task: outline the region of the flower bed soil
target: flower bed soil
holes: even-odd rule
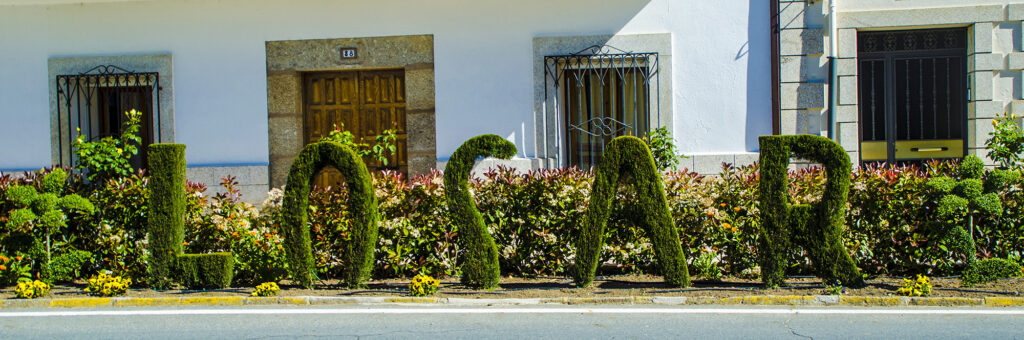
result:
[[[787,287],[765,289],[760,281],[728,277],[718,281],[694,280],[692,286],[687,288],[673,288],[664,283],[662,277],[645,275],[597,277],[592,288],[580,289],[574,287],[571,279],[558,277],[542,278],[503,278],[499,288],[491,291],[473,290],[461,285],[456,278],[443,279],[437,297],[480,298],[500,299],[513,298],[605,297],[634,296],[672,296],[724,298],[729,297],[754,296],[823,295],[821,281],[814,278],[789,278]],[[372,280],[365,289],[347,289],[339,286],[337,281],[319,282],[315,289],[304,289],[285,281],[278,296],[345,296],[356,297],[385,296],[394,297],[407,295],[408,279]],[[959,278],[932,278],[932,297],[966,297],[970,298],[1019,296],[1024,289],[1024,279],[1007,279],[968,288],[961,286]],[[163,297],[212,296],[249,296],[253,287],[240,287],[217,290],[174,290],[158,291],[150,289],[131,289],[123,296],[148,298]],[[865,288],[846,288],[846,295],[857,296],[896,296],[895,292],[902,284],[902,278],[886,278],[869,279]],[[49,298],[87,297],[84,283],[54,285]],[[14,287],[0,288],[0,299],[14,299]]]

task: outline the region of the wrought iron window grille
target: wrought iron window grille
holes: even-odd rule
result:
[[[159,72],[135,72],[113,65],[99,65],[87,71],[77,74],[56,75],[56,92],[58,123],[58,163],[63,166],[73,166],[75,161],[70,149],[73,142],[81,135],[91,142],[105,137],[118,135],[124,127],[123,120],[125,112],[134,109],[142,113],[139,135],[142,139],[140,154],[133,161],[137,167],[143,164],[145,145],[160,140],[160,97]]]
[[[898,31],[871,31],[858,33],[858,92],[861,159],[864,163],[880,161],[910,163],[928,159],[961,157],[967,149],[968,131],[968,101],[971,91],[968,69],[968,36],[965,28],[942,28]]]
[[[652,112],[656,118],[656,126],[660,126],[659,54],[647,52],[630,52],[606,45],[594,45],[572,54],[548,56],[544,58],[545,85],[544,98],[545,108],[549,106],[554,109],[555,127],[555,157],[559,166],[578,166],[586,170],[598,163],[606,145],[612,138],[624,135],[643,137],[650,131]],[[544,158],[548,158],[548,138],[543,138]],[[543,131],[547,131],[547,113],[543,117]]]

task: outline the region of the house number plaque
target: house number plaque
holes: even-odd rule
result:
[[[358,58],[358,49],[356,48],[341,48],[340,51],[340,55],[341,59],[354,59]]]

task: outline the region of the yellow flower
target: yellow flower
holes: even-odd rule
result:
[[[726,229],[730,229],[733,227],[728,223],[723,223],[722,227]]]
[[[5,265],[0,265],[0,271],[3,271],[7,269]]]

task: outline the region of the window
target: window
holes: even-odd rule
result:
[[[651,126],[652,102],[650,95],[652,87],[657,87],[658,53],[629,53],[610,47],[594,46],[575,54],[560,56],[549,56],[545,58],[546,81],[553,81],[555,92],[553,99],[563,127],[559,133],[564,134],[566,165],[589,169],[599,163],[606,144],[616,137],[626,135],[642,137],[646,135]],[[656,112],[658,103],[656,99],[653,106]]]
[[[60,150],[69,150],[73,141],[83,134],[90,141],[95,141],[108,136],[118,137],[126,126],[125,112],[135,110],[141,113],[139,134],[141,141],[139,152],[131,161],[135,168],[142,168],[146,163],[146,153],[148,145],[159,139],[159,127],[154,122],[159,122],[159,73],[136,73],[111,65],[96,67],[84,73],[73,75],[59,75],[56,80],[57,106],[58,118],[67,122],[67,131],[59,131]],[[72,166],[75,161],[69,152],[66,158],[61,151],[60,165]]]
[[[966,29],[944,29],[876,32],[859,32],[858,37],[858,61],[861,161],[913,162],[928,159],[963,157],[966,146],[966,120],[968,91],[967,80]]]

